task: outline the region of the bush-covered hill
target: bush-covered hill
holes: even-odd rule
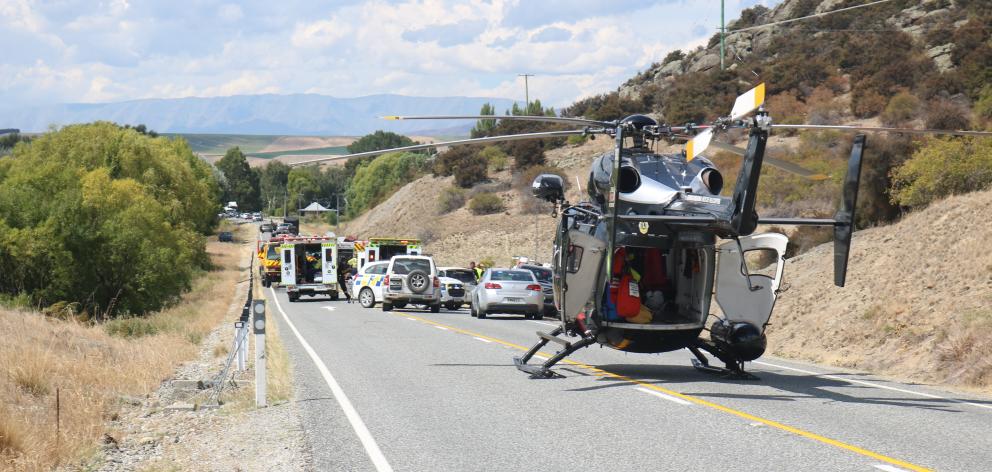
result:
[[[608,119],[632,112],[652,111],[661,113],[670,122],[702,121],[727,113],[735,96],[759,82],[767,83],[769,97],[785,94],[805,104],[824,97],[813,94],[823,86],[834,95],[851,94],[847,111],[864,118],[881,115],[892,98],[901,92],[909,92],[921,101],[948,100],[966,107],[979,100],[992,75],[992,45],[988,44],[992,30],[992,11],[984,0],[900,0],[799,22],[739,32],[732,31],[865,3],[857,0],[786,0],[772,10],[759,6],[744,11],[740,19],[728,24],[726,70],[720,70],[719,33],[707,45],[692,51],[675,51],[621,86],[617,91],[579,101],[566,109],[566,114]]]

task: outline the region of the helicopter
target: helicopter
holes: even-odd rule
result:
[[[579,135],[588,136],[604,135],[614,140],[614,149],[592,160],[587,189],[590,200],[572,204],[565,200],[564,179],[554,174],[538,174],[531,187],[534,196],[554,204],[553,216],[559,219],[553,242],[552,262],[554,297],[560,324],[549,332],[537,331],[538,341],[522,356],[513,358],[515,366],[535,379],[560,376],[551,367],[578,350],[596,344],[624,352],[659,353],[688,349],[696,369],[736,379],[758,379],[744,369],[745,363],[762,357],[767,347],[766,331],[782,284],[788,236],[773,232],[755,233],[759,225],[833,227],[834,285],[844,287],[853,233],[866,132],[978,136],[992,136],[992,132],[829,125],[775,124],[763,106],[765,91],[763,83],[737,97],[730,114],[703,125],[689,124],[678,126],[660,123],[644,114],[611,121],[541,116],[387,116],[391,120],[503,119],[576,125],[582,129],[495,136],[417,145],[302,161],[295,165],[449,146]],[[772,129],[837,130],[863,132],[854,136],[841,191],[840,205],[833,218],[763,218],[755,211],[759,178],[764,164],[813,180],[829,178],[795,164],[764,155]],[[713,163],[701,155],[709,146],[741,155],[741,165],[732,194],[721,196],[725,179]],[[714,136],[734,129],[747,132],[747,145],[743,148],[715,141]],[[663,140],[686,143],[682,153],[657,154],[650,145]],[[550,342],[560,348],[540,365],[528,362]],[[721,315],[710,313],[713,299],[720,306]],[[723,368],[712,364],[707,353],[723,363]],[[754,259],[771,260],[764,265],[754,263]]]

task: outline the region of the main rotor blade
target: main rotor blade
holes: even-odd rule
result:
[[[810,180],[819,181],[830,179],[828,175],[817,173],[791,162],[771,157],[766,155],[763,159],[763,162],[775,168],[801,176]],[[711,142],[710,146],[742,156],[746,153],[745,149],[725,143],[717,142]]]
[[[687,143],[685,147],[687,161],[690,161],[700,154],[710,145],[714,132],[712,128],[710,128],[700,133],[690,140]]]
[[[343,155],[325,157],[287,164],[291,167],[296,167],[316,163],[362,157],[375,156],[395,152],[415,151],[447,146],[453,146],[523,140],[562,137],[587,134],[588,130],[567,130],[563,131],[540,132],[488,137],[422,144],[388,149]]]
[[[537,116],[517,115],[440,115],[436,116],[383,116],[382,119],[391,120],[482,120],[486,119],[499,120],[532,121],[554,123],[604,127],[611,128],[616,127],[616,123],[612,122],[592,120],[580,118]]]
[[[805,125],[783,124],[772,124],[771,128],[789,129],[826,130],[857,131],[900,133],[926,135],[944,135],[967,136],[992,136],[992,132],[980,131],[956,130],[923,129],[861,126],[841,125]]]

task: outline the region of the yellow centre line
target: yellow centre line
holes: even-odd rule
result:
[[[679,398],[693,403],[720,411],[816,441],[894,465],[908,470],[920,472],[928,472],[930,469],[836,440],[814,433],[790,426],[705,400],[684,394],[633,378],[607,371],[585,364],[564,358],[562,362],[591,371],[595,375],[602,377],[608,377],[632,383],[642,387]],[[462,334],[488,340],[512,348],[526,352],[530,349],[517,344],[430,320],[407,313],[393,313]],[[540,352],[538,353],[549,357],[553,354]]]

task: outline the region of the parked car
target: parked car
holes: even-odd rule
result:
[[[544,297],[543,315],[547,316],[557,316],[557,310],[554,303],[553,282],[553,273],[550,268],[529,264],[525,264],[519,268],[525,269],[533,273],[541,286]]]
[[[454,267],[443,267],[438,269],[438,275],[440,279],[441,297],[441,302],[443,306],[449,310],[456,310],[466,303],[470,303],[471,292],[475,289],[476,285],[475,275],[470,269]]]
[[[383,300],[383,285],[389,263],[388,261],[384,261],[366,264],[352,280],[352,296],[356,296],[360,304],[365,308],[370,308],[374,307],[376,303]],[[396,305],[397,309],[404,306]]]
[[[390,259],[384,283],[382,311],[390,311],[395,307],[400,308],[408,304],[418,304],[426,306],[434,313],[439,313],[441,306],[441,298],[440,281],[434,259],[429,256],[406,255],[402,256],[394,256]]]
[[[226,232],[220,232],[218,235],[218,241],[221,242],[234,242],[233,234],[234,233],[225,231]]]
[[[531,271],[523,269],[508,269],[492,268],[485,271],[472,295],[471,315],[483,320],[488,314],[499,313],[522,314],[526,318],[539,319],[543,318],[543,312],[544,298],[542,288],[537,279]]]

